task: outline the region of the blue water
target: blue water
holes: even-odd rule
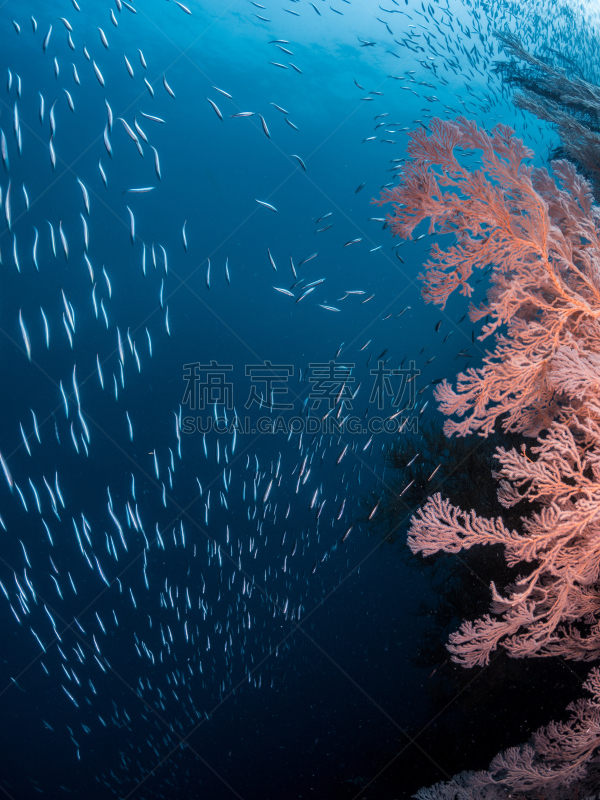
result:
[[[371,394],[378,355],[390,370],[415,363],[417,400],[405,413],[413,430],[436,415],[430,384],[467,366],[455,353],[468,347],[476,365],[485,350],[472,340],[464,300],[453,298],[444,311],[422,304],[418,274],[432,242],[427,238],[398,247],[380,220],[389,210],[370,203],[395,176],[393,160],[405,157],[408,132],[433,117],[475,116],[480,124],[513,123],[543,163],[556,138],[549,127],[516,113],[489,66],[500,55],[490,30],[506,25],[537,45],[549,40],[571,53],[576,25],[561,6],[541,26],[542,3],[519,11],[504,3],[488,21],[485,8],[452,3],[440,18],[453,22],[450,41],[469,25],[484,49],[472,68],[458,48],[451,69],[423,37],[416,53],[393,39],[437,32],[421,3],[314,2],[253,3],[189,2],[190,16],[174,2],[147,0],[132,11],[119,3],[8,1],[0,9],[0,123],[7,140],[9,166],[0,177],[4,215],[0,227],[0,354],[3,380],[0,449],[15,487],[0,475],[0,582],[0,700],[2,712],[0,786],[7,797],[66,796],[256,798],[407,797],[421,785],[445,776],[416,746],[416,774],[384,782],[389,765],[432,716],[426,672],[409,661],[420,631],[415,611],[428,586],[425,575],[367,536],[362,500],[384,480],[382,451],[394,435],[376,432],[369,447],[369,421],[396,413],[389,394],[380,410]],[[259,434],[256,421],[279,416],[265,405],[245,408],[253,381],[247,369],[267,362],[287,371],[278,400],[292,405],[278,417],[306,424],[316,365],[347,364],[344,415],[360,421],[359,431]],[[212,363],[231,387],[231,407],[183,407],[185,365]],[[215,415],[231,423],[237,414],[247,431],[219,433],[186,432],[197,417],[206,425]],[[119,119],[139,124],[141,155]],[[111,158],[104,143],[108,101],[112,111]],[[49,155],[51,106],[55,114],[55,170]],[[329,408],[326,400],[310,414],[319,421]],[[82,217],[90,230],[87,269]],[[303,285],[325,279],[300,301]],[[157,177],[151,144],[159,154],[161,179]],[[19,311],[32,349],[28,360]],[[102,87],[83,47],[104,76]],[[89,192],[89,215],[77,177]],[[15,102],[23,151],[16,142]],[[72,26],[73,51],[61,16]],[[11,231],[5,214],[10,184]],[[47,348],[41,306],[50,325]],[[327,386],[334,399],[344,381]],[[127,205],[136,219],[134,244]],[[475,303],[484,297],[485,284],[476,287]],[[36,227],[38,271],[32,259]]]

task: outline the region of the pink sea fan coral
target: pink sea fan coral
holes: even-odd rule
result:
[[[434,394],[443,413],[460,418],[446,420],[445,433],[489,435],[499,420],[503,429],[538,439],[521,450],[497,448],[499,500],[506,508],[518,506],[524,510],[518,529],[509,529],[501,518],[487,519],[456,507],[436,493],[412,519],[407,543],[414,553],[458,552],[477,544],[501,544],[507,565],[524,571],[501,590],[492,582],[489,613],[473,621],[466,621],[451,635],[448,647],[454,661],[469,667],[486,665],[495,649],[502,646],[513,658],[556,656],[585,661],[600,659],[600,211],[592,202],[590,186],[568,161],[552,162],[553,174],[523,164],[532,154],[506,125],[496,126],[490,134],[461,117],[455,123],[433,120],[429,129],[415,132],[408,148],[411,159],[398,186],[383,193],[378,203],[393,202],[395,212],[387,217],[392,232],[409,239],[418,224],[429,218],[429,234],[452,234],[455,240],[446,249],[434,244],[424,275],[424,299],[442,306],[455,289],[470,297],[473,269],[490,268],[490,286],[485,303],[469,309],[473,322],[488,317],[479,340],[495,334],[495,350],[486,352],[482,366],[459,374],[456,389],[444,380]],[[566,723],[554,722],[535,734],[532,743],[500,753],[485,773],[464,773],[449,783],[420,791],[420,800],[511,796],[561,798],[564,786],[596,787],[600,769],[599,671],[593,670],[586,686],[595,698],[570,705],[572,716]],[[457,146],[482,149],[482,169],[470,170],[458,163],[453,152]],[[504,795],[507,789],[519,791],[520,795]]]

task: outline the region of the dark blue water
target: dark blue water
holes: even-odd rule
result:
[[[23,2],[5,2],[0,11],[0,124],[6,137],[9,162],[0,179],[5,214],[0,226],[0,352],[3,381],[0,447],[11,481],[1,478],[0,623],[1,783],[5,796],[277,798],[407,797],[417,788],[447,775],[443,752],[426,750],[412,740],[436,713],[427,690],[428,671],[410,662],[421,628],[414,612],[429,590],[426,575],[366,534],[364,498],[382,488],[383,450],[395,437],[380,428],[400,407],[411,431],[436,415],[430,382],[454,375],[468,363],[455,354],[468,347],[476,365],[485,350],[473,340],[464,301],[454,298],[444,311],[423,305],[417,276],[432,244],[428,238],[399,247],[381,221],[389,209],[370,204],[396,173],[411,130],[433,117],[465,114],[490,127],[498,121],[514,124],[543,164],[554,138],[549,128],[517,114],[489,67],[500,54],[490,31],[506,25],[532,43],[552,40],[568,52],[578,23],[557,7],[541,26],[542,4],[522,11],[503,3],[489,20],[484,5],[435,4],[433,14],[420,3],[294,2],[260,4],[189,1],[190,15],[174,2],[150,0],[131,9],[119,3]],[[227,392],[201,409],[183,401],[191,364],[197,366],[197,389],[211,371]],[[263,376],[266,361],[275,367],[282,410],[271,409]],[[373,392],[378,355],[383,369],[395,370],[380,408]],[[197,432],[216,418],[239,421],[238,432]],[[413,362],[415,392],[396,398],[403,372]],[[278,433],[259,432],[258,420],[279,420]],[[454,51],[435,45],[441,24]],[[119,118],[136,130],[143,158]],[[467,59],[462,42],[480,45]],[[89,215],[77,177],[89,193]],[[41,306],[50,327],[47,348]],[[250,403],[252,385],[264,403]],[[19,312],[32,350],[29,360]],[[312,407],[320,386],[326,398]],[[50,108],[57,128],[51,141]]]

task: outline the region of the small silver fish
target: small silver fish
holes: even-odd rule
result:
[[[74,101],[73,100],[71,95],[68,90],[64,89],[62,90],[65,92],[68,104],[72,112],[75,113]]]
[[[52,31],[52,25],[50,25],[48,32],[43,42],[43,51],[45,52],[47,49],[50,39]]]
[[[150,120],[161,123],[165,124],[165,120],[164,120],[159,117],[158,117],[144,113],[145,112],[140,112],[142,116]]]
[[[95,74],[100,84],[104,87],[105,85],[105,81],[103,76],[100,70],[96,64],[93,60],[92,64]]]
[[[151,148],[154,152],[155,160],[155,170],[158,178],[161,180],[161,172],[159,156],[158,152],[155,147],[151,146]]]
[[[174,0],[174,1],[178,7],[179,6],[183,11],[189,15],[193,15],[190,9],[177,0]]]
[[[218,107],[211,99],[207,97],[207,101],[210,103],[218,117],[223,121],[223,117],[221,112]]]
[[[133,245],[135,241],[135,220],[134,215],[131,209],[127,205],[126,207],[130,216],[130,237]]]
[[[308,171],[304,162],[300,157],[300,156],[293,154],[291,154],[291,157],[296,158],[299,163],[304,170],[304,171]]]
[[[271,138],[270,135],[266,122],[264,118],[260,113],[259,116],[261,120],[261,121],[264,133],[269,138]]]
[[[163,84],[167,92],[176,100],[176,96],[174,92],[167,82],[166,77],[167,76],[163,75]]]
[[[272,205],[264,201],[259,200],[255,198],[255,201],[261,205],[277,213],[277,209]]]

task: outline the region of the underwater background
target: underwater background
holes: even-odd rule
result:
[[[495,31],[514,33],[531,52],[559,54],[567,68],[597,81],[598,8],[593,2],[369,2],[333,0],[137,2],[7,0],[0,7],[1,108],[0,357],[2,361],[0,515],[0,790],[9,798],[51,797],[402,798],[461,769],[485,767],[499,748],[515,744],[567,703],[573,687],[554,692],[556,675],[528,666],[538,697],[515,686],[524,676],[504,675],[502,709],[488,707],[482,685],[463,696],[436,685],[447,631],[428,644],[435,658],[415,660],[419,640],[432,634],[418,608],[439,595],[426,564],[406,557],[402,539],[414,508],[407,504],[384,537],[370,524],[393,471],[384,453],[400,440],[421,454],[423,432],[438,420],[432,388],[484,356],[460,297],[442,311],[422,302],[418,276],[432,243],[428,236],[403,244],[390,236],[384,210],[370,202],[400,176],[410,131],[434,118],[464,115],[490,130],[499,121],[514,128],[544,166],[559,140],[551,125],[517,109],[494,63],[508,60]],[[485,295],[485,277],[471,299],[476,305]],[[464,164],[476,164],[478,153],[464,152]],[[487,491],[470,480],[467,491]]]

